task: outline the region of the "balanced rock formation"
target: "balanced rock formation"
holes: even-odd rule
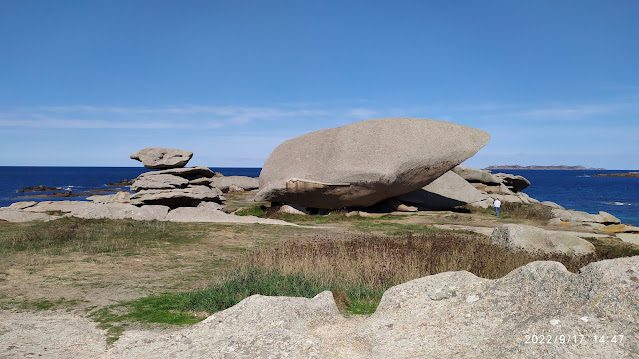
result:
[[[209,178],[201,178],[194,180],[189,183],[194,184],[206,184],[218,188],[223,192],[228,192],[231,187],[236,191],[239,189],[246,191],[254,190],[259,187],[259,180],[256,178],[244,176],[216,176]]]
[[[483,131],[447,122],[428,120],[426,119],[393,119],[368,120],[341,127],[317,131],[286,141],[277,147],[264,164],[259,180],[260,191],[255,199],[301,205],[306,207],[329,209],[360,206],[367,207],[386,199],[395,197],[422,188],[474,154],[488,142],[490,136]]]
[[[132,157],[139,157],[138,154],[143,154],[148,157],[158,153],[164,154],[163,161],[165,169],[143,173],[134,180],[130,189],[135,192],[130,198],[130,203],[137,206],[154,205],[166,206],[171,209],[176,209],[180,207],[195,207],[204,202],[214,202],[221,203],[224,199],[221,191],[216,187],[211,185],[211,180],[215,175],[213,171],[206,167],[173,168],[165,163],[172,159],[191,157],[191,152],[181,150],[155,149],[143,149]]]
[[[165,189],[184,188],[189,184],[189,180],[172,174],[162,174],[155,172],[148,172],[142,174],[136,178],[130,188],[132,191],[136,191],[152,189]]]
[[[155,169],[164,169],[184,167],[192,157],[194,153],[178,149],[153,147],[151,148],[145,148],[137,152],[130,155],[130,158],[142,162],[146,168]]]
[[[498,227],[494,230],[491,236],[492,242],[496,244],[511,250],[518,250],[535,253],[574,255],[583,255],[595,253],[595,247],[588,241],[569,233],[550,231],[531,226],[518,224],[507,224]]]
[[[397,200],[416,205],[419,209],[438,210],[451,209],[458,206],[474,203],[486,200],[488,196],[483,194],[456,173],[452,171],[448,171],[443,175],[421,189],[397,197]]]
[[[639,329],[639,256],[591,263],[573,274],[558,262],[532,262],[497,280],[482,279],[466,271],[442,273],[421,278],[390,288],[385,292],[375,313],[369,317],[344,317],[338,311],[330,292],[323,292],[311,299],[254,295],[226,310],[214,314],[199,324],[169,333],[142,331],[125,332],[108,352],[110,358],[155,358],[159,352],[165,357],[220,358],[488,358],[634,358],[639,351],[639,343],[634,339]],[[540,343],[540,334],[552,343]]]
[[[131,198],[131,203],[135,205],[153,205],[151,204],[165,205],[171,208],[184,207],[194,207],[200,204],[201,202],[212,201],[220,203],[224,200],[222,193],[219,189],[205,186],[191,186],[186,188],[166,189],[167,190],[157,189],[142,190],[134,194]]]

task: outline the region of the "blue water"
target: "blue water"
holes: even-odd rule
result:
[[[616,170],[605,171],[591,170],[578,171],[552,170],[492,170],[493,173],[501,172],[521,175],[530,180],[531,186],[523,190],[530,196],[541,201],[553,201],[567,208],[580,210],[592,213],[600,211],[606,211],[620,218],[623,222],[628,224],[639,225],[639,178],[605,177],[593,177],[592,175],[599,173],[609,173],[632,172]]]
[[[552,201],[569,208],[595,213],[601,210],[611,213],[619,218],[625,223],[639,225],[639,178],[591,177],[593,174],[605,172],[628,172],[626,171],[571,171],[549,170],[503,170],[494,172],[504,172],[522,175],[530,180],[532,185],[524,191],[535,199]],[[28,194],[16,193],[19,189],[29,186],[42,185],[69,189],[76,193],[92,189],[107,188],[106,184],[124,179],[131,179],[148,170],[138,167],[0,167],[0,206],[6,206],[16,201],[30,199],[26,197],[18,198]],[[212,170],[221,172],[225,175],[239,175],[255,177],[259,176],[260,168],[212,168]],[[82,197],[66,197],[58,199],[81,199]]]
[[[30,193],[18,193],[19,190],[25,187],[43,185],[49,187],[58,187],[77,193],[89,190],[100,189],[110,190],[114,192],[118,190],[129,190],[125,187],[110,187],[106,184],[116,182],[126,179],[133,179],[142,173],[149,171],[141,167],[16,167],[0,166],[0,207],[5,206],[17,201],[34,200],[69,200],[84,199],[84,197],[40,198],[29,197]],[[258,177],[261,169],[257,168],[212,168],[213,171],[218,171],[228,176],[235,175]]]

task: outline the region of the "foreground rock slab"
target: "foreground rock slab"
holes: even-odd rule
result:
[[[591,243],[584,239],[572,234],[555,231],[547,231],[543,229],[531,226],[518,224],[507,224],[498,227],[492,232],[491,237],[492,242],[506,248],[513,250],[520,250],[532,253],[563,254],[564,255],[585,255],[595,253],[595,248]]]
[[[193,152],[170,148],[153,147],[151,148],[145,148],[137,152],[130,155],[130,158],[142,162],[146,168],[155,169],[164,169],[184,167],[193,156]]]
[[[341,127],[317,131],[286,141],[276,148],[264,164],[259,180],[259,190],[256,200],[296,204],[306,207],[329,209],[347,207],[367,207],[386,199],[398,196],[421,188],[473,155],[489,141],[489,135],[483,131],[447,122],[421,119],[380,119],[360,122]]]
[[[515,270],[501,279],[493,280],[479,278],[468,272],[449,272],[417,279],[394,287],[386,291],[376,312],[368,318],[355,317],[345,318],[339,313],[329,292],[324,292],[311,299],[299,298],[252,296],[233,307],[213,315],[199,324],[168,334],[159,334],[143,331],[127,332],[108,353],[111,358],[155,358],[158,352],[167,357],[212,358],[280,357],[301,358],[612,358],[633,358],[639,351],[636,335],[639,330],[639,306],[639,256],[591,263],[576,274],[569,272],[558,262],[534,262]],[[547,341],[550,335],[552,343],[539,343],[541,334]],[[564,344],[559,343],[559,335],[564,335]],[[597,341],[602,336],[608,338],[602,343]],[[566,342],[568,336],[574,342]]]

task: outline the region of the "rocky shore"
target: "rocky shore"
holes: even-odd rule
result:
[[[490,135],[482,131],[447,122],[413,119],[384,119],[364,121],[337,128],[318,131],[286,141],[276,148],[264,164],[259,180],[251,177],[233,176],[226,177],[205,167],[186,167],[194,153],[185,150],[165,148],[145,148],[129,156],[153,171],[144,173],[130,183],[130,192],[90,196],[87,201],[62,201],[18,202],[0,209],[0,220],[14,222],[57,219],[63,216],[189,222],[252,223],[286,224],[282,221],[246,216],[237,216],[225,212],[225,192],[257,191],[254,200],[270,202],[272,211],[299,215],[346,211],[351,215],[367,216],[373,213],[381,213],[455,210],[461,207],[490,208],[495,198],[504,203],[546,206],[552,215],[547,224],[559,228],[590,229],[603,233],[623,233],[623,239],[639,243],[639,228],[621,224],[619,219],[604,211],[594,214],[566,209],[553,202],[540,202],[523,192],[531,182],[521,176],[462,167],[461,163],[472,156],[488,143]],[[41,185],[33,190],[52,190]]]
[[[318,131],[286,141],[276,148],[265,162],[259,179],[240,176],[224,176],[205,167],[186,167],[194,154],[186,150],[166,148],[145,148],[129,156],[150,169],[130,182],[129,191],[90,196],[84,201],[20,201],[0,209],[0,220],[10,222],[51,221],[66,217],[89,219],[128,219],[161,222],[195,222],[284,225],[296,226],[282,219],[323,218],[339,213],[341,219],[360,219],[366,232],[378,226],[391,228],[398,223],[373,223],[376,217],[411,218],[432,216],[433,228],[452,228],[481,233],[481,244],[513,255],[550,255],[570,260],[593,260],[598,249],[595,236],[630,246],[639,245],[639,227],[626,225],[608,212],[588,213],[564,208],[556,203],[538,201],[524,193],[531,181],[521,176],[465,167],[461,164],[487,144],[490,136],[484,131],[446,122],[405,118],[364,121],[337,128]],[[6,343],[16,357],[29,353],[117,358],[186,357],[200,358],[293,357],[375,358],[470,357],[633,357],[639,350],[636,340],[639,296],[639,256],[594,262],[573,274],[558,262],[534,261],[499,279],[483,279],[463,270],[431,275],[387,289],[376,311],[370,317],[341,315],[334,298],[341,293],[322,292],[313,298],[251,296],[193,326],[169,332],[129,330],[112,347],[94,341],[103,334],[80,319],[78,328],[68,325],[63,315],[48,320],[65,329],[65,334],[34,321],[25,332],[20,318],[12,317],[0,324],[0,342]],[[504,221],[488,214],[496,198],[506,206],[544,213],[534,221]],[[254,200],[258,209],[282,216],[241,215],[232,199],[240,195]],[[557,338],[568,335],[581,342],[554,346],[539,344],[539,336]],[[322,229],[339,238],[339,227],[259,227],[279,230]],[[441,220],[449,217],[469,219],[467,223],[452,225]],[[213,251],[206,253],[207,262],[227,260]],[[483,227],[474,222],[473,215],[491,220],[491,225]],[[25,341],[30,343],[26,352],[20,345]],[[603,334],[608,339],[606,343],[597,342]],[[427,226],[416,221],[411,228]],[[296,240],[301,231],[290,235]]]

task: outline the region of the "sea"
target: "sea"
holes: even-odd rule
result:
[[[609,212],[628,224],[639,225],[639,178],[607,177],[596,177],[595,174],[604,173],[637,172],[637,170],[610,170],[606,171],[596,170],[494,170],[493,173],[500,172],[522,175],[530,180],[532,185],[523,191],[541,201],[552,201],[568,208],[594,213],[601,211]],[[26,167],[0,166],[0,207],[5,206],[17,201],[37,200],[68,200],[85,199],[84,193],[100,190],[107,192],[127,189],[127,187],[108,184],[136,177],[148,169],[140,167]],[[38,192],[23,193],[19,190],[30,186],[43,186],[59,188],[73,193],[71,197],[53,198],[37,198]],[[220,172],[226,176],[235,175],[258,177],[261,168],[215,168],[211,170]]]

